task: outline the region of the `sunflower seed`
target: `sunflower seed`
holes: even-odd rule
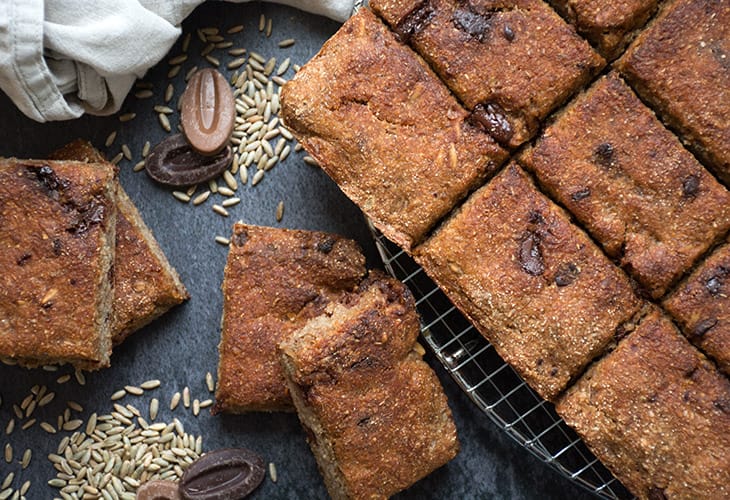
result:
[[[164,102],[167,103],[171,100],[174,94],[174,87],[172,83],[169,83],[166,88],[164,95]]]
[[[245,57],[241,57],[234,60],[230,62],[226,65],[228,69],[235,69],[241,67],[246,62],[246,58]]]
[[[193,415],[197,417],[200,411],[200,403],[198,399],[195,399],[194,398],[192,408],[193,406]]]
[[[171,130],[171,126],[168,118],[166,114],[162,113],[158,113],[158,120],[161,126],[166,132],[170,132]]]
[[[123,158],[123,154],[124,153],[120,152],[118,154],[114,156],[110,162],[111,163],[115,165],[117,165]]]
[[[66,383],[70,380],[71,376],[70,374],[66,374],[57,378],[56,381],[57,384],[62,384]]]
[[[179,65],[175,65],[177,66],[174,66],[169,70],[167,74],[167,78],[170,79],[174,78],[178,75],[181,70],[181,66]]]
[[[202,409],[212,406],[213,402],[212,399],[207,399],[205,400],[200,402],[199,406]]]
[[[6,435],[10,435],[13,431],[15,427],[15,419],[13,418],[11,418],[8,423],[5,430]]]
[[[244,48],[235,48],[228,51],[228,54],[235,57],[240,56],[246,53],[246,49]]]
[[[157,105],[152,109],[157,113],[170,114],[175,113],[173,112],[175,111],[167,106],[161,105]]]
[[[225,32],[228,34],[234,34],[243,31],[244,27],[245,26],[238,24],[240,25],[236,25],[230,28]]]
[[[85,376],[81,370],[75,370],[74,375],[78,383],[83,386],[86,384],[86,380]]]
[[[121,115],[119,115],[119,121],[123,123],[126,122],[133,120],[136,116],[136,113],[132,112],[128,112],[130,113],[125,113]]]
[[[22,430],[25,430],[29,428],[35,424],[36,423],[36,419],[34,418],[25,422],[21,427]]]
[[[241,201],[240,198],[236,197],[225,199],[221,204],[223,207],[228,208],[237,204]]]
[[[13,457],[13,449],[10,443],[6,443],[4,450],[4,456],[5,460],[9,465],[12,461]]]
[[[149,153],[150,149],[151,149],[151,145],[149,141],[146,141],[142,149],[142,150],[141,154],[143,158],[146,158]]]
[[[121,145],[121,150],[125,158],[130,161],[132,160],[132,155],[128,145],[126,144]]]
[[[180,392],[175,392],[171,399],[170,406],[170,410],[175,410],[175,409],[178,405],[180,401],[181,396]]]
[[[203,203],[207,200],[211,193],[211,191],[210,190],[206,190],[195,197],[192,201],[194,205],[199,205]]]
[[[145,381],[141,384],[140,385],[141,388],[145,390],[151,390],[160,387],[161,383],[161,381],[157,379],[153,379]]]
[[[277,222],[281,222],[284,212],[284,202],[280,201],[277,206],[276,211],[276,218]]]
[[[185,408],[189,408],[190,406],[190,392],[189,387],[185,386],[183,390],[182,396],[183,402],[183,404]]]
[[[64,423],[63,428],[63,430],[69,431],[73,431],[79,428],[83,423],[83,421],[79,419],[75,419],[71,420],[68,420],[70,421]]]
[[[150,402],[149,413],[150,419],[154,421],[157,417],[159,409],[159,400],[156,398],[152,398]]]
[[[272,482],[275,483],[277,482],[277,470],[274,463],[272,462],[268,464],[269,474]]]
[[[235,178],[230,172],[230,171],[227,170],[223,172],[223,178],[225,182],[230,189],[234,191],[237,190],[238,186],[237,182]]]
[[[32,453],[31,449],[26,449],[23,455],[20,464],[21,462],[21,469],[26,469],[30,463],[30,462],[32,458]]]
[[[288,38],[279,42],[278,45],[281,48],[285,48],[290,47],[294,45],[296,41],[292,38]]]
[[[273,23],[273,22],[272,18],[268,18],[265,31],[266,37],[270,37],[272,33]]]
[[[55,398],[55,394],[54,392],[50,392],[44,396],[39,400],[38,405],[40,407],[46,406],[48,404]]]
[[[265,28],[266,24],[266,19],[264,14],[261,14],[259,19],[258,30],[259,32],[263,32]]]
[[[254,175],[252,181],[252,185],[254,186],[258,184],[263,178],[265,173],[264,170],[258,170]]]
[[[172,66],[180,65],[181,64],[185,62],[188,58],[187,54],[180,54],[180,55],[173,57],[168,60],[168,64]]]
[[[133,170],[134,172],[138,172],[144,169],[146,164],[146,160],[141,160],[134,165]]]
[[[216,67],[220,66],[220,60],[210,55],[206,55],[205,58],[209,63]]]

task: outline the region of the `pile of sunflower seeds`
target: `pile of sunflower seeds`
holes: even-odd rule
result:
[[[223,31],[215,27],[198,28],[194,33],[202,46],[200,54],[209,64],[217,68],[232,71],[229,80],[233,88],[237,114],[231,141],[233,157],[230,167],[217,179],[209,181],[207,185],[191,186],[187,189],[171,191],[177,201],[198,206],[210,201],[211,209],[220,216],[228,217],[230,208],[240,203],[239,186],[255,186],[262,182],[269,171],[288,157],[292,151],[294,139],[290,131],[281,125],[278,115],[280,108],[280,92],[288,74],[299,69],[287,56],[280,61],[275,57],[266,57],[242,47],[237,47],[226,37],[244,31],[244,25],[237,25]],[[151,106],[161,127],[168,134],[174,129],[171,120],[178,120],[182,91],[176,93],[175,78],[182,73],[186,83],[198,69],[197,65],[185,68],[194,34],[186,33],[181,44],[181,51],[170,56],[167,61],[170,67],[167,76],[170,81],[165,88],[161,102]],[[154,86],[148,82],[140,81],[136,83],[135,98],[145,100],[155,97]],[[271,37],[273,29],[272,19],[261,14],[257,28],[264,36]],[[128,145],[122,144],[111,162],[117,164],[123,159],[133,162],[133,155]],[[141,150],[141,159],[132,167],[135,172],[143,171],[150,146],[148,141]],[[296,44],[296,39],[288,38],[277,42],[282,51]],[[109,150],[113,147],[118,134],[115,130],[107,138],[105,145]],[[283,200],[277,204],[275,216],[279,223],[284,215]],[[133,113],[124,113],[118,116],[121,123],[131,121],[137,116]],[[227,238],[216,236],[216,242],[227,245]],[[293,149],[300,152],[301,148],[297,143]],[[171,102],[179,94],[176,106]]]

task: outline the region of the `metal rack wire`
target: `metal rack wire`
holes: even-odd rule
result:
[[[426,274],[406,253],[371,227],[379,253],[387,271],[408,286],[414,294],[422,322],[422,335],[429,347],[458,384],[470,398],[486,415],[526,449],[570,479],[602,498],[617,499],[633,498],[630,494],[595,457],[576,434],[556,413],[552,405],[539,397],[495,351],[492,347],[460,313]]]

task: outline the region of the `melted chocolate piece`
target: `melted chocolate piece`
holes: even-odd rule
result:
[[[264,460],[252,451],[241,448],[228,448],[209,452],[202,456],[190,465],[183,475],[180,484],[180,490],[183,498],[187,500],[216,500],[239,499],[246,497],[260,485],[264,478]]]
[[[411,12],[404,16],[394,29],[394,31],[400,41],[406,43],[417,33],[423,30],[434,16],[434,10],[429,1],[425,0],[417,5]]]
[[[580,273],[580,271],[577,266],[573,263],[565,263],[560,265],[554,279],[555,282],[558,287],[562,287],[567,286],[571,284],[576,280]]]
[[[495,140],[501,144],[507,144],[512,137],[514,132],[503,108],[498,103],[486,103],[476,105],[470,117],[470,120],[491,135]]]
[[[176,187],[189,186],[215,178],[223,172],[232,161],[232,151],[229,145],[221,152],[213,156],[203,156],[196,152],[188,143],[182,134],[176,134],[159,143],[151,152],[146,160],[145,167],[147,173],[151,178],[160,183]]]
[[[336,242],[333,238],[330,237],[323,241],[316,243],[316,249],[321,252],[325,254],[329,254],[332,250]]]
[[[571,195],[571,199],[576,202],[584,199],[589,197],[591,195],[591,191],[590,188],[586,187],[577,191]]]
[[[611,166],[615,160],[614,155],[614,148],[609,142],[605,142],[598,145],[594,151],[593,156],[593,161],[599,165],[607,168]]]
[[[527,273],[534,276],[538,276],[544,273],[545,268],[540,246],[541,238],[535,231],[527,231],[520,242],[518,256],[522,269]]]
[[[647,498],[650,500],[668,500],[664,492],[664,489],[654,486],[647,491]]]
[[[708,318],[699,322],[692,331],[692,336],[696,338],[700,338],[717,325],[718,321],[716,318]]]
[[[234,246],[240,247],[244,246],[248,239],[248,235],[245,231],[243,232],[238,232],[233,234],[231,240]]]
[[[515,38],[515,33],[513,29],[508,25],[503,26],[503,35],[506,40],[510,42],[512,42]]]
[[[493,13],[489,12],[484,15],[476,12],[470,9],[457,8],[454,12],[453,17],[454,26],[479,42],[484,44],[492,30],[492,19]]]
[[[730,273],[730,269],[723,266],[719,266],[716,270],[714,274],[705,282],[705,287],[708,292],[713,296],[717,295],[721,292],[723,284],[725,279]]]
[[[66,231],[76,236],[82,235],[94,226],[99,224],[104,220],[105,209],[103,204],[95,200],[77,210],[77,215],[76,219],[70,227],[66,229]]]
[[[700,180],[698,176],[694,175],[690,175],[683,180],[682,185],[682,191],[683,197],[688,198],[694,198],[698,194],[700,185]]]
[[[58,193],[68,187],[68,181],[60,178],[50,166],[44,165],[39,168],[27,167],[36,177],[36,178],[42,185],[45,189],[48,195],[56,199],[58,198]]]
[[[16,260],[16,264],[21,267],[25,265],[26,263],[32,256],[29,252],[25,252]]]

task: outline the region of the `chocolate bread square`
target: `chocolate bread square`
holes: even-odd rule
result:
[[[386,237],[407,250],[414,245],[471,190],[479,186],[506,159],[506,153],[489,136],[470,124],[467,113],[423,61],[412,51],[398,42],[390,31],[367,9],[360,9],[323,47],[320,51],[282,90],[282,118],[300,142],[345,193],[363,210]]]
[[[730,375],[730,244],[726,243],[719,247],[704,261],[670,294],[663,301],[663,306],[678,322],[684,334],[693,343],[716,361],[719,367],[725,374]]]
[[[541,185],[576,217],[601,244],[609,256],[620,261],[623,267],[638,280],[652,298],[660,297],[706,251],[730,229],[730,194],[682,145],[614,72],[597,82],[569,105],[520,158],[523,164],[536,175]]]
[[[281,343],[281,360],[295,405],[331,497],[335,499],[366,498],[387,498],[404,489],[450,460],[457,454],[459,446],[455,428],[443,389],[433,371],[421,358],[422,352],[416,342],[419,331],[419,321],[412,295],[402,283],[375,271],[355,291],[328,305],[322,315],[312,319]]]
[[[111,349],[113,289],[112,284],[116,215],[117,171],[112,165],[91,165],[86,163],[9,159],[0,160],[0,356],[14,360],[25,366],[68,363],[87,370],[108,366]]]
[[[446,84],[473,114],[471,119],[490,133],[502,145],[514,148],[528,140],[537,132],[540,122],[552,111],[558,107],[603,67],[604,61],[574,29],[541,0],[371,0],[370,4],[374,11],[383,17],[399,36],[428,61]]]
[[[644,101],[648,102],[668,125],[678,132],[684,142],[727,186],[730,182],[730,82],[730,4],[724,1],[710,0],[676,0],[666,3],[655,20],[634,42],[616,65]]]
[[[222,329],[219,353],[218,382],[214,412],[241,413],[251,411],[292,411],[293,407],[283,376],[276,350],[277,345],[294,331],[322,312],[325,306],[344,292],[353,290],[365,274],[365,259],[356,243],[336,235],[320,232],[259,227],[238,223],[234,226],[223,282],[223,306]]]
[[[544,399],[553,400],[595,358],[606,351],[625,322],[631,319],[640,306],[640,300],[634,295],[628,279],[581,230],[571,223],[566,213],[538,191],[524,171],[514,161],[484,187],[477,191],[422,245],[415,249],[416,260],[499,353]]]
[[[569,425],[574,428],[593,452],[633,494],[642,499],[669,498],[700,498],[717,499],[730,497],[730,382],[698,351],[682,337],[667,317],[655,310],[645,317],[634,331],[621,341],[615,350],[597,363],[558,400],[556,410]]]

